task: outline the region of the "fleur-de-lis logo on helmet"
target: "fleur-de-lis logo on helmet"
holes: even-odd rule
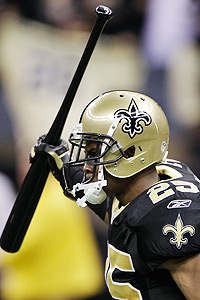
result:
[[[127,110],[125,109],[121,109],[116,111],[114,115],[117,118],[124,119],[128,120],[127,121],[122,127],[123,132],[128,133],[131,138],[135,138],[133,137],[137,134],[141,134],[143,131],[143,127],[141,123],[141,121],[145,123],[143,124],[146,126],[150,125],[152,121],[151,117],[147,112],[139,110],[137,105],[135,101],[132,99],[130,104]]]
[[[175,244],[178,249],[179,249],[183,246],[181,245],[185,245],[188,243],[188,239],[183,237],[185,235],[183,234],[189,233],[191,237],[192,236],[195,234],[195,229],[194,227],[190,225],[184,226],[181,218],[180,213],[179,213],[175,223],[175,226],[172,225],[168,225],[164,226],[163,230],[163,234],[166,235],[170,232],[173,233],[174,237],[175,238],[170,238],[170,242],[171,244]]]

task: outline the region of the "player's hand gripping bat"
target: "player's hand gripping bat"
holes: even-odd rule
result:
[[[31,166],[24,180],[11,212],[8,219],[2,234],[0,244],[1,242],[1,248],[8,252],[14,252],[18,251],[22,243],[31,221],[37,206],[49,173],[49,169],[47,161],[47,155],[44,153],[40,153],[37,158]],[[45,139],[45,142],[54,145],[58,145],[67,116],[76,93],[96,44],[99,37],[107,22],[112,16],[112,10],[109,8],[101,5],[96,8],[97,17],[93,28],[79,63],[73,78],[57,115]]]

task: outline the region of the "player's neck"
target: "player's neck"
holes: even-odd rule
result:
[[[117,194],[117,197],[120,202],[123,206],[134,200],[137,196],[150,187],[159,181],[159,179],[158,175],[154,166],[152,166],[137,174],[132,177],[127,179],[127,183],[124,188],[122,192]]]

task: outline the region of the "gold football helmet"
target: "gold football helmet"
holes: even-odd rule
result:
[[[94,172],[96,172],[96,166],[102,172],[100,166],[104,166],[107,172],[115,177],[124,178],[134,175],[143,170],[152,164],[161,162],[167,155],[167,151],[169,139],[169,126],[165,114],[158,104],[154,100],[147,96],[140,93],[129,91],[118,90],[107,92],[97,97],[88,104],[82,113],[79,124],[72,133],[69,140],[72,145],[73,159],[71,162],[72,165],[83,164],[87,161],[91,160],[94,167]],[[98,143],[97,152],[92,158],[84,158],[80,156],[81,150],[85,146],[88,141],[94,141]],[[135,153],[131,156],[127,157],[126,152],[131,147]],[[79,146],[76,155],[74,155],[74,150],[75,146]]]

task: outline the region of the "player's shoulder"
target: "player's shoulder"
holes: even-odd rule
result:
[[[128,211],[127,224],[137,232],[138,240],[140,247],[140,252],[148,260],[149,266],[153,269],[163,262],[169,257],[180,257],[187,254],[195,253],[200,246],[200,241],[198,235],[200,228],[200,184],[198,179],[186,165],[173,160],[170,160],[158,166],[158,174],[161,174],[161,180],[145,191],[132,201]]]
[[[160,177],[160,181],[155,184],[141,194],[135,199],[131,203],[128,214],[128,222],[134,226],[142,223],[148,226],[151,221],[152,215],[155,220],[155,222],[161,215],[163,219],[169,220],[169,217],[173,215],[170,210],[175,209],[185,209],[186,212],[192,208],[196,207],[200,210],[200,183],[199,179],[195,176],[188,166],[178,161],[174,160],[168,160],[163,163],[157,166],[157,171]]]
[[[167,177],[171,179],[174,178],[183,177],[187,177],[191,179],[191,180],[195,179],[196,180],[197,178],[190,168],[184,163],[177,160],[171,159],[166,159],[165,161],[161,163],[156,166],[157,171],[160,176],[164,175],[169,176]]]

